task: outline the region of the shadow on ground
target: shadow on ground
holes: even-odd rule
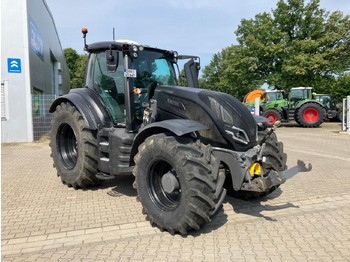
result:
[[[228,216],[222,211],[224,210],[220,210],[216,216],[215,216],[211,222],[205,225],[204,226],[204,227],[197,231],[190,231],[189,234],[190,235],[194,237],[197,237],[203,234],[206,234],[211,233],[211,232],[216,230],[222,226],[228,221],[227,218]]]
[[[133,187],[134,177],[131,173],[130,175],[119,175],[107,180],[101,181],[98,185],[91,187],[83,189],[85,191],[91,191],[89,190],[95,191],[103,189],[108,189],[112,189],[106,193],[113,197],[118,197],[123,195],[130,196],[134,197],[137,196],[137,191]]]
[[[272,193],[267,196],[248,200],[239,199],[231,196],[227,196],[225,201],[233,206],[235,213],[239,213],[244,214],[251,216],[264,218],[265,220],[277,222],[275,218],[263,214],[260,212],[266,211],[266,212],[270,211],[274,211],[289,208],[300,208],[291,203],[287,203],[282,205],[269,205],[264,203],[271,199],[274,199],[282,194],[282,190],[279,188]]]
[[[137,195],[137,191],[133,186],[134,180],[135,180],[133,175],[121,175],[116,177],[112,180],[107,181],[105,182],[109,183],[109,187],[114,187],[109,191],[107,193],[108,195],[114,197],[118,197],[123,195],[132,197],[136,197]]]
[[[249,216],[257,217],[262,218],[268,221],[276,222],[278,220],[270,216],[266,215],[269,211],[274,211],[289,208],[300,208],[291,203],[288,203],[280,205],[270,205],[265,203],[269,200],[273,199],[280,196],[282,194],[282,190],[279,188],[272,193],[267,196],[248,200],[244,200],[227,195],[224,202],[232,205],[235,213],[240,214],[245,214]],[[110,197],[117,197],[124,196],[137,197],[137,191],[133,187],[134,179],[134,175],[121,175],[109,180],[105,181],[99,186],[89,189],[91,190],[106,189],[111,188],[107,193]],[[197,231],[190,231],[189,234],[194,237],[209,233],[216,230],[225,224],[228,220],[226,214],[221,210],[211,222],[207,224],[201,229]],[[266,214],[262,214],[263,211]]]

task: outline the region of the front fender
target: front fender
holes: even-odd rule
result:
[[[134,142],[132,147],[130,160],[132,165],[134,165],[133,157],[137,154],[139,145],[140,145],[144,142],[146,138],[152,135],[165,132],[170,132],[177,136],[182,136],[186,134],[202,130],[208,129],[208,127],[198,122],[192,120],[186,119],[170,119],[172,120],[167,120],[153,123],[143,127],[135,138]]]

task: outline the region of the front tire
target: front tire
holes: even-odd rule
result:
[[[151,224],[163,230],[167,230],[172,234],[179,232],[185,236],[189,230],[199,230],[204,224],[208,223],[215,214],[221,205],[225,195],[225,191],[222,186],[225,178],[224,173],[219,172],[218,163],[214,156],[211,152],[211,148],[189,137],[176,137],[164,134],[157,134],[146,139],[144,143],[140,145],[138,154],[134,157],[136,165],[134,169],[135,181],[134,185],[138,193],[138,197],[142,204],[143,210]]]
[[[262,166],[265,174],[266,174],[272,170],[272,169],[276,171],[283,171],[288,168],[286,164],[287,160],[287,155],[284,151],[284,147],[283,142],[279,142],[275,133],[272,133],[269,138],[265,141],[265,147],[263,152],[262,155],[266,157],[266,161],[262,163]],[[261,143],[260,142],[263,138],[267,134],[268,130],[264,130],[266,131],[259,131],[258,134],[258,143]]]
[[[268,119],[270,121],[266,122],[266,123],[268,127],[272,127],[273,125],[276,121],[280,121],[282,119],[282,115],[281,112],[275,109],[267,109],[267,110],[263,112],[262,116]]]
[[[51,123],[50,138],[51,155],[58,174],[61,178],[62,182],[68,186],[76,189],[80,188],[84,188],[98,184],[99,180],[96,178],[98,159],[98,151],[96,135],[94,131],[89,129],[84,119],[78,110],[74,106],[66,102],[64,102],[56,107],[56,110],[53,115],[53,119]]]

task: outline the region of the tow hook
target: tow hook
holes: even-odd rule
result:
[[[312,166],[311,163],[308,163],[307,167],[305,163],[305,162],[301,160],[298,160],[297,165],[287,170],[285,170],[279,173],[287,180],[291,178],[297,174],[301,172],[308,172],[312,170]]]
[[[272,185],[279,185],[283,184],[289,179],[293,177],[297,174],[301,172],[308,172],[312,170],[312,166],[310,162],[306,168],[306,164],[302,160],[298,160],[297,165],[287,170],[281,171],[282,172],[277,172],[273,170],[270,171],[269,178],[271,182]]]
[[[308,172],[312,170],[312,166],[309,162],[307,166],[306,165],[303,160],[298,160],[297,165],[287,170],[279,172],[272,170],[269,172],[268,176],[264,177],[261,176],[255,179],[243,184],[241,189],[247,191],[262,192],[266,192],[270,190],[272,188],[280,185],[283,184],[289,179],[301,172]]]

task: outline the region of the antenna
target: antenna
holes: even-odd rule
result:
[[[115,28],[113,26],[113,41],[115,41]]]

